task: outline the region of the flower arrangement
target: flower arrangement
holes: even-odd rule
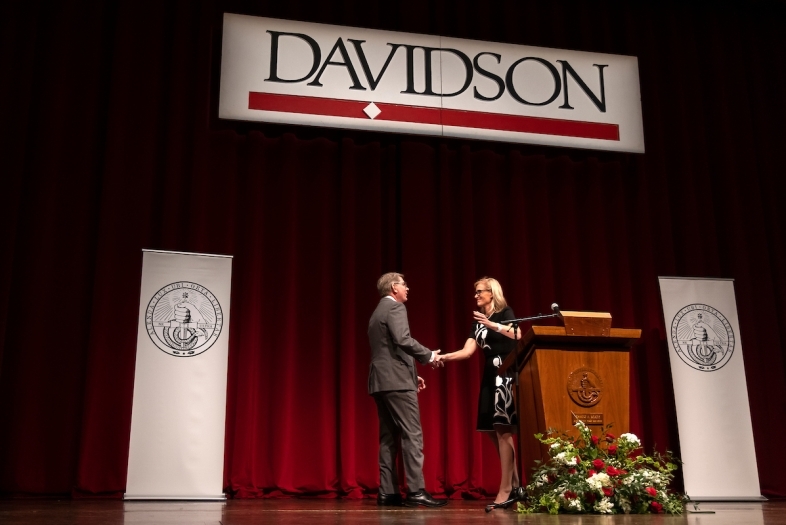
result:
[[[641,442],[634,434],[627,433],[617,437],[609,433],[610,425],[603,429],[603,437],[594,436],[586,424],[578,420],[575,425],[579,433],[578,438],[550,430],[545,438],[542,434],[534,435],[540,442],[549,446],[550,461],[536,466],[531,483],[526,486],[526,498],[517,504],[517,511],[523,513],[546,511],[550,514],[567,513],[598,513],[602,514],[657,513],[682,514],[687,497],[667,490],[677,468],[676,461],[668,451],[664,456],[656,452],[649,456],[640,454]]]

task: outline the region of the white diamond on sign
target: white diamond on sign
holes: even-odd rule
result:
[[[366,106],[363,111],[372,120],[376,118],[381,112],[381,111],[373,102]]]

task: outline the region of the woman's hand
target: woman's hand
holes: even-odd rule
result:
[[[483,312],[473,311],[473,316],[475,321],[489,328],[496,330],[497,323],[491,322]]]

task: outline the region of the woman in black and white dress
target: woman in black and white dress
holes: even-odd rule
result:
[[[447,354],[443,358],[444,362],[468,359],[479,349],[483,351],[485,362],[478,404],[477,430],[486,433],[491,439],[499,454],[501,465],[501,483],[494,503],[501,503],[508,500],[512,489],[520,485],[516,465],[513,434],[517,431],[518,419],[512,389],[513,376],[499,377],[496,372],[509,353],[515,349],[515,338],[520,337],[520,333],[515,333],[505,321],[515,319],[515,315],[505,300],[502,289],[497,280],[489,277],[483,277],[475,283],[475,298],[478,310],[473,312],[473,320],[471,330],[463,349]]]

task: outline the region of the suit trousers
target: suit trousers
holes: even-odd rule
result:
[[[401,443],[401,449],[407,484],[409,492],[416,492],[425,488],[424,478],[422,470],[424,458],[423,449],[423,439],[416,391],[384,391],[373,394],[376,403],[379,419],[379,439],[380,491],[389,494],[396,494],[400,492],[397,473],[396,460],[399,439]]]

